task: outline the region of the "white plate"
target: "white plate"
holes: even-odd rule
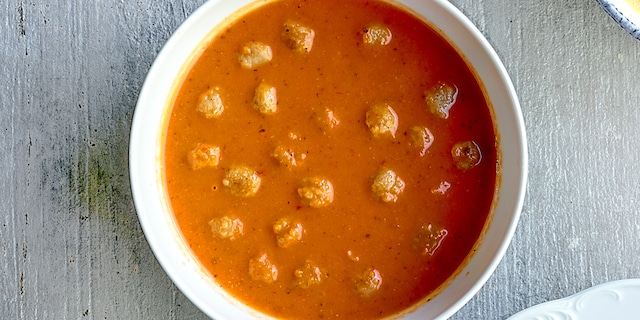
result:
[[[540,304],[527,309],[512,316],[509,320],[523,320],[527,319],[544,320],[592,320],[611,319],[622,320],[640,319],[640,279],[630,279],[610,282],[596,286],[573,295],[569,297]]]

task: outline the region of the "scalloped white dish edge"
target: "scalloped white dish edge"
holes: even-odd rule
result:
[[[568,297],[543,303],[524,310],[512,316],[507,320],[589,320],[612,319],[622,320],[629,319],[637,319],[640,314],[640,279],[629,279],[609,282],[592,287]]]

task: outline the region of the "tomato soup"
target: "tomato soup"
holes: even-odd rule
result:
[[[169,118],[164,155],[166,182],[172,210],[187,243],[211,276],[224,290],[249,306],[274,317],[292,319],[374,319],[396,314],[426,299],[457,272],[478,241],[494,201],[499,169],[499,150],[490,107],[472,70],[445,38],[413,14],[383,1],[337,0],[285,0],[267,2],[219,28],[186,73],[178,89]]]

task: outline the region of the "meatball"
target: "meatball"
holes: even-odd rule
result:
[[[268,284],[270,284],[276,281],[278,276],[278,270],[275,264],[270,261],[266,253],[264,253],[256,258],[250,259],[249,264],[249,274],[252,279],[258,281],[262,281]]]
[[[240,55],[238,56],[238,60],[242,67],[246,69],[252,69],[257,67],[272,60],[273,56],[272,51],[269,45],[259,42],[255,41],[253,42],[249,42],[244,44],[241,49]]]
[[[320,284],[324,280],[324,276],[319,266],[311,260],[306,259],[304,265],[294,271],[295,281],[296,286],[300,288],[306,289],[312,286]]]
[[[276,89],[275,87],[268,84],[264,81],[262,81],[255,90],[255,93],[253,103],[253,107],[257,110],[263,114],[272,114],[276,112],[278,103]]]
[[[420,156],[424,156],[429,148],[432,144],[434,140],[434,136],[428,128],[420,126],[413,126],[410,132],[411,142],[412,146],[420,151]]]
[[[282,218],[274,223],[273,228],[274,233],[275,233],[278,246],[282,248],[286,248],[292,245],[301,241],[304,230],[302,224],[298,223],[292,223],[288,218]]]
[[[372,186],[372,191],[375,196],[379,198],[385,202],[395,202],[398,200],[398,196],[404,191],[405,186],[405,182],[393,171],[389,169],[382,169],[374,179]]]
[[[207,167],[215,167],[219,164],[220,156],[220,147],[202,143],[198,143],[193,149],[188,152],[187,159],[189,164],[193,170],[201,169]]]
[[[233,218],[226,216],[214,219],[208,221],[214,236],[224,239],[234,240],[239,237],[243,235],[243,224],[239,218]]]
[[[432,256],[435,252],[440,246],[445,237],[447,236],[448,232],[446,229],[439,229],[434,228],[431,224],[427,224],[420,227],[417,234],[414,239],[414,248],[420,251],[422,255],[426,256],[427,255]]]
[[[303,204],[316,208],[325,207],[332,203],[334,198],[334,191],[332,183],[328,180],[317,177],[310,178],[304,178],[301,182],[301,187],[297,190]]]
[[[424,92],[425,101],[430,112],[439,118],[446,119],[449,117],[449,112],[456,101],[458,93],[458,89],[456,86],[452,86],[443,82],[439,82]]]
[[[390,29],[386,25],[379,23],[373,23],[368,25],[364,28],[362,32],[363,42],[370,45],[379,45],[383,46],[389,44],[392,38],[392,34]]]
[[[390,105],[386,103],[380,103],[372,106],[366,113],[366,123],[374,137],[378,138],[388,136],[395,137],[395,134],[398,127],[398,117],[396,113]]]
[[[281,145],[279,145],[273,150],[272,156],[283,166],[288,168],[297,167],[297,161],[294,150]]]
[[[476,166],[480,163],[482,159],[482,155],[479,146],[473,141],[467,141],[463,142],[456,143],[453,147],[451,151],[452,156],[457,168],[464,171],[468,170]]]
[[[315,34],[314,30],[304,25],[294,21],[287,21],[284,25],[284,30],[281,35],[283,39],[289,47],[297,52],[303,53],[307,53],[311,51],[313,44]]]
[[[207,119],[216,118],[220,117],[224,110],[223,102],[221,96],[221,88],[216,87],[207,91],[200,96],[197,106],[197,111],[203,114]]]
[[[379,290],[382,283],[382,278],[380,273],[377,269],[373,268],[369,268],[356,276],[355,282],[355,286],[356,290],[361,296],[366,297],[370,296]]]
[[[256,194],[260,186],[261,180],[256,171],[244,166],[232,166],[222,181],[223,185],[234,195],[244,197],[249,197]]]

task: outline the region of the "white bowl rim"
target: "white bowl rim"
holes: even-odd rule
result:
[[[209,34],[209,30],[231,13],[248,4],[259,4],[268,0],[210,0],[197,9],[176,31],[166,43],[151,67],[139,95],[132,123],[129,151],[129,165],[132,193],[138,217],[146,238],[159,263],[179,289],[204,313],[215,319],[243,319],[268,318],[237,302],[221,289],[217,288],[183,241],[170,209],[163,186],[162,163],[163,127],[168,105],[166,101],[171,95],[175,79],[181,72],[183,65]],[[510,150],[502,149],[502,185],[491,228],[485,238],[490,236],[499,240],[500,246],[490,245],[482,240],[474,255],[455,279],[428,304],[433,307],[426,311],[419,309],[405,315],[407,319],[440,318],[445,319],[454,314],[476,294],[493,273],[504,255],[515,232],[524,200],[528,170],[528,157],[524,121],[515,89],[499,57],[485,38],[466,16],[446,0],[401,0],[393,1],[409,7],[429,20],[432,26],[437,26],[468,60],[484,83],[485,88],[493,104],[496,118],[502,146],[508,146]],[[506,211],[506,220],[495,219],[495,215]],[[455,299],[454,304],[444,303],[446,299]],[[222,309],[213,307],[221,304],[226,306]]]

